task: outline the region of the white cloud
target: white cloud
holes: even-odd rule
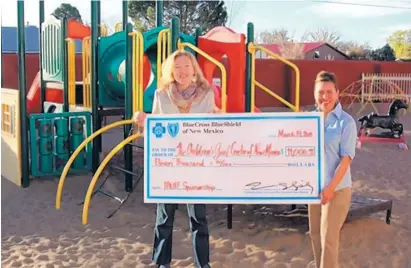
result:
[[[396,3],[384,1],[367,1],[343,0],[339,0],[338,3],[313,3],[307,10],[311,12],[322,17],[332,17],[355,18],[366,18],[387,16],[392,15],[406,13],[411,13],[411,9],[389,8],[386,6],[405,6],[411,8],[411,4],[400,3]],[[370,5],[380,5],[385,7],[365,6],[361,6],[361,4]],[[353,2],[353,5],[349,4]]]

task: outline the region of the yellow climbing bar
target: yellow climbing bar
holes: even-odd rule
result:
[[[91,99],[91,75],[92,75],[90,71],[91,67],[91,54],[90,37],[87,37],[83,39],[82,44],[82,59],[83,91],[83,107],[91,109],[92,102]]]
[[[133,124],[135,122],[132,120],[122,120],[124,121],[119,121],[106,126],[102,128],[95,132],[83,141],[76,149],[68,160],[64,168],[59,181],[56,197],[56,210],[60,209],[62,192],[65,180],[71,166],[74,161],[78,155],[83,149],[86,145],[96,137],[104,132],[105,132],[116,127],[129,124]]]
[[[222,112],[226,112],[227,98],[227,92],[226,85],[227,75],[226,70],[223,64],[212,57],[197,47],[189,43],[181,43],[179,39],[178,44],[178,49],[183,50],[185,46],[193,50],[197,53],[201,55],[208,60],[213,63],[220,69],[221,73],[222,81],[221,80],[222,89],[221,87],[222,93],[222,105],[221,103],[222,109],[221,107]]]
[[[108,36],[108,27],[104,24],[100,24],[100,37],[104,37]]]
[[[132,37],[132,81],[133,109],[133,113],[139,111],[143,111],[143,96],[144,92],[143,85],[143,73],[144,65],[143,67],[144,47],[144,39],[142,33],[137,31],[135,31],[128,34]]]
[[[123,30],[123,26],[122,22],[119,22],[115,24],[115,30],[114,28],[115,33],[120,32]]]
[[[162,64],[165,60],[171,53],[171,33],[170,29],[165,29],[161,31],[160,31],[158,35],[157,44],[157,84],[160,81],[162,73]]]
[[[252,79],[251,83],[252,87],[251,91],[253,92],[251,94],[252,110],[255,106],[255,86],[257,86],[267,93],[281,102],[287,106],[295,112],[298,112],[300,108],[300,72],[297,66],[293,63],[283,58],[271,51],[260,45],[256,45],[251,42],[248,46],[248,50],[252,56],[252,62],[251,73]],[[256,81],[255,76],[255,70],[256,72],[255,63],[255,55],[257,50],[261,50],[272,57],[284,63],[294,69],[296,74],[295,89],[295,106],[281,97],[277,94],[267,88],[260,83]]]
[[[68,100],[69,106],[74,106],[76,105],[76,101],[75,74],[75,43],[73,39],[69,38],[66,39],[67,45],[67,65],[68,71]]]
[[[110,152],[104,159],[101,163],[93,177],[89,185],[85,198],[83,209],[82,219],[83,225],[87,225],[88,221],[88,214],[89,206],[93,191],[96,183],[104,169],[111,159],[125,146],[134,140],[140,137],[140,133],[137,133],[130,136],[121,142],[114,148]]]

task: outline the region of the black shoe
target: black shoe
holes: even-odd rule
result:
[[[168,264],[164,264],[166,265],[158,265],[157,268],[170,268],[170,265]]]
[[[200,268],[210,268],[212,267],[208,264],[204,265]]]

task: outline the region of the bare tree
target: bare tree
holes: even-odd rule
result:
[[[329,29],[325,28],[317,28],[316,30],[308,32],[306,38],[311,42],[325,42],[337,48],[338,49],[340,49],[341,43],[342,43],[340,39],[341,38],[340,34]]]
[[[280,48],[281,56],[286,59],[304,59],[305,55],[304,50],[304,44],[301,43],[285,42],[281,44],[280,43]]]
[[[363,60],[367,58],[367,56],[372,49],[370,45],[368,43],[362,44],[356,43],[358,42],[349,41],[345,41],[340,43],[340,45],[339,50],[344,53],[348,56],[351,58],[349,59]]]
[[[257,35],[257,42],[265,44],[278,44],[281,56],[287,59],[303,59],[305,55],[304,54],[304,45],[300,42],[296,42],[295,35],[294,33],[291,34],[287,29],[281,28],[279,29],[275,29],[271,31],[263,31]]]
[[[288,42],[292,40],[293,39],[287,29],[281,28],[280,29],[276,29],[269,31],[264,31],[258,34],[257,39],[259,43],[268,44],[277,44],[284,41]]]

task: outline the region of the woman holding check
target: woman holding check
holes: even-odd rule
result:
[[[316,76],[314,94],[317,107],[316,111],[320,111],[324,113],[325,167],[325,187],[321,193],[321,204],[309,205],[309,219],[310,233],[316,266],[318,268],[338,268],[339,242],[340,231],[346,219],[351,203],[352,189],[351,191],[352,183],[350,165],[355,155],[357,133],[356,124],[353,118],[347,113],[342,110],[342,107],[338,100],[339,91],[337,87],[336,75],[323,71]]]
[[[204,76],[194,56],[188,52],[184,51],[176,51],[166,59],[162,67],[162,76],[159,83],[159,87],[155,92],[152,111],[153,114],[173,114],[196,113],[213,113],[217,111],[215,104],[213,90]],[[174,218],[175,212],[177,208],[177,204],[157,204],[157,214],[155,226],[155,233],[153,249],[153,261],[161,268],[170,268],[172,250],[172,238]],[[204,204],[187,204],[187,208],[192,236],[194,252],[194,261],[197,268],[210,268],[209,264],[209,239],[208,226],[206,218],[206,208]],[[135,121],[139,128],[143,128],[146,115],[142,112],[137,112],[134,116]]]

